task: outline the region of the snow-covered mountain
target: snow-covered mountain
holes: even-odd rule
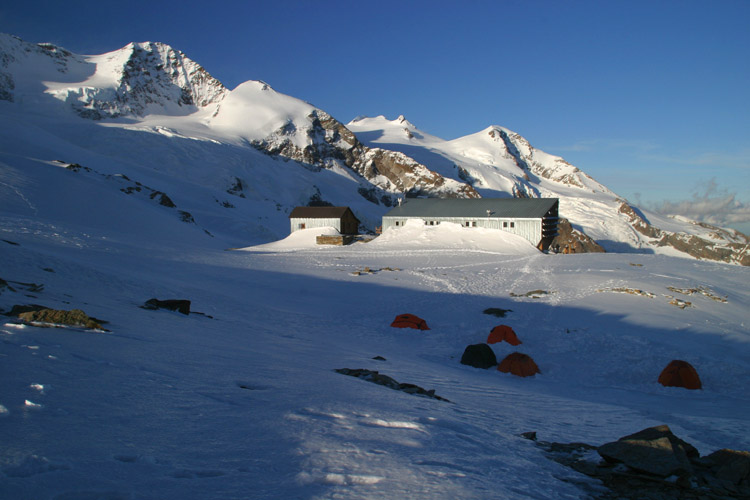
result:
[[[182,53],[161,43],[133,43],[104,55],[82,56],[52,45],[27,43],[11,35],[0,35],[0,123],[3,164],[31,176],[28,165],[81,165],[75,171],[102,184],[99,189],[134,194],[139,183],[167,195],[184,217],[210,235],[226,233],[237,245],[282,237],[288,228],[284,218],[295,205],[315,203],[351,206],[367,229],[373,229],[398,196],[476,197],[481,196],[559,196],[561,216],[569,220],[579,240],[588,235],[609,251],[674,252],[715,260],[750,265],[749,238],[736,232],[642,212],[563,159],[535,149],[522,136],[498,126],[448,142],[422,132],[404,119],[359,118],[345,126],[316,106],[277,92],[262,81],[247,81],[231,91]],[[112,182],[133,182],[129,187]]]
[[[608,251],[638,250],[647,251],[677,250],[695,257],[750,265],[749,238],[741,233],[679,218],[665,217],[640,210],[562,158],[536,149],[521,135],[503,127],[491,126],[475,134],[448,141],[422,132],[401,115],[395,120],[378,117],[359,117],[346,124],[364,143],[405,153],[444,176],[467,182],[483,196],[500,197],[560,197],[560,216],[567,218],[574,226],[598,242]]]

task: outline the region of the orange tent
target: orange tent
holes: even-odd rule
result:
[[[492,344],[500,342],[505,341],[514,346],[516,346],[522,343],[518,338],[516,334],[512,328],[506,325],[500,325],[493,328],[490,333],[487,339],[487,344]]]
[[[397,316],[391,324],[392,327],[405,328],[412,328],[422,330],[427,330],[431,329],[426,324],[425,320],[411,314],[402,314]]]
[[[523,377],[532,376],[537,373],[541,373],[538,367],[532,358],[524,353],[514,352],[502,360],[497,369],[502,372],[512,374]]]
[[[693,366],[686,361],[678,360],[673,360],[663,370],[658,378],[658,382],[665,386],[680,387],[693,390],[703,388],[697,372]]]

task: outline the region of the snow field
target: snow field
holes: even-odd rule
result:
[[[59,227],[1,234],[20,245],[2,243],[3,279],[44,285],[43,291],[26,298],[22,290],[0,294],[0,307],[32,301],[59,308],[81,307],[90,315],[107,320],[110,334],[4,325],[0,328],[4,369],[12,375],[0,400],[8,434],[0,468],[5,477],[0,493],[7,498],[90,495],[95,498],[266,498],[270,497],[419,498],[580,498],[581,489],[560,479],[591,482],[547,459],[519,433],[536,430],[544,440],[602,443],[650,425],[665,423],[704,453],[723,447],[747,449],[749,403],[743,382],[748,373],[745,269],[655,256],[592,255],[554,256],[517,251],[516,243],[455,250],[455,228],[421,228],[423,235],[395,234],[347,247],[315,247],[304,233],[251,253],[198,247],[175,249],[167,238],[100,245],[76,245]],[[464,346],[484,341],[492,326],[510,324],[524,343],[519,346],[492,345],[499,359],[516,349],[533,356],[543,373],[529,380],[458,364]],[[410,395],[332,372],[342,367],[367,368],[435,391],[451,403]],[[696,365],[705,389],[693,392],[656,385],[659,370],[675,357]],[[666,285],[701,284],[729,297],[726,304],[691,295],[695,307],[680,310],[661,297]],[[138,309],[150,297],[190,299],[201,316]],[[392,318],[406,311],[426,318],[431,331],[391,329]],[[658,293],[654,298],[596,290],[626,284]],[[481,314],[487,306],[513,310],[504,319]],[[536,300],[522,295],[537,289],[551,292]],[[352,275],[367,266],[374,272]],[[2,227],[14,229],[6,217]]]

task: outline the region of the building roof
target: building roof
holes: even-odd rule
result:
[[[406,199],[402,205],[395,207],[387,213],[385,217],[456,217],[477,218],[488,217],[488,209],[491,217],[510,218],[541,218],[559,202],[558,198],[496,198],[462,199],[415,198]]]
[[[304,206],[298,206],[293,209],[288,218],[342,218],[348,210],[354,219],[358,220],[348,207],[314,206],[316,207]]]

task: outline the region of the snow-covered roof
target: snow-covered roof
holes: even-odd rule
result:
[[[524,218],[542,218],[558,203],[558,198],[517,198],[445,199],[429,198],[431,199],[408,199],[401,205],[394,208],[384,216],[387,217],[487,217],[489,212],[491,217]]]

